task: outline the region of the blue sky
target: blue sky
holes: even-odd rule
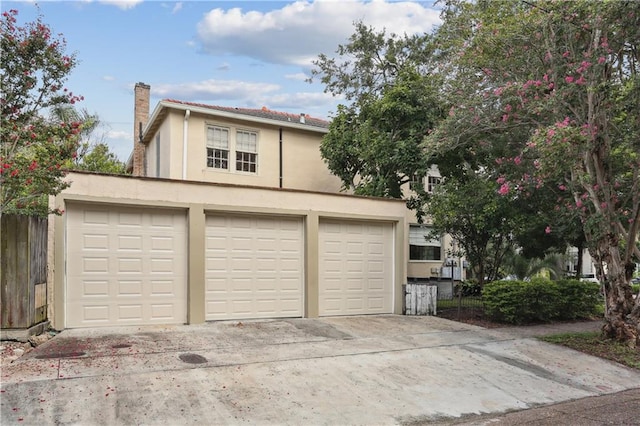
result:
[[[336,0],[294,1],[149,1],[131,0],[119,1],[82,0],[78,1],[2,1],[1,10],[18,9],[18,23],[33,21],[39,12],[55,34],[61,33],[67,42],[67,51],[76,53],[79,63],[70,76],[67,87],[76,94],[84,96],[85,100],[77,105],[99,116],[102,125],[94,137],[105,141],[122,161],[127,161],[133,142],[133,88],[136,81],[151,85],[151,110],[162,99],[172,99],[216,105],[255,108],[267,107],[279,111],[308,114],[327,120],[342,100],[324,93],[322,83],[307,83],[313,61],[322,52],[332,57],[339,44],[345,44],[353,31],[353,22],[360,20],[375,28],[399,34],[428,32],[439,23],[439,14],[430,1]]]

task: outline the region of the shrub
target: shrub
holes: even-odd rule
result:
[[[560,293],[560,297],[557,302],[559,315],[557,319],[566,320],[570,320],[584,318],[588,318],[598,314],[600,306],[603,302],[600,292],[600,284],[592,282],[565,279],[557,282]]]
[[[540,278],[535,278],[530,281],[499,281],[486,284],[483,290],[483,301],[486,314],[494,320],[516,324],[551,321],[557,314],[557,305],[553,302],[559,298],[559,292],[556,284],[548,279]]]
[[[480,296],[482,292],[482,288],[479,284],[476,279],[470,279],[456,284],[456,292],[462,292],[462,297],[471,296]]]
[[[529,281],[499,281],[486,284],[483,290],[483,300],[486,314],[493,320],[516,324],[540,322],[547,322],[560,319],[573,319],[590,317],[597,313],[601,301],[599,297],[599,285],[594,283],[587,283],[574,280],[565,280],[556,282],[545,278],[534,278]]]

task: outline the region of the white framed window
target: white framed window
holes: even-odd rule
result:
[[[245,173],[257,173],[258,153],[258,132],[254,131],[228,128],[211,124],[206,126],[206,164],[208,168],[229,171],[235,171]],[[235,158],[235,169],[232,169],[234,160]]]
[[[207,126],[207,167],[228,170],[229,168],[229,129],[215,126]]]
[[[416,173],[412,176],[410,181],[409,182],[409,186],[410,190],[415,191],[419,190],[423,188],[424,188],[424,175],[421,175]]]
[[[427,177],[427,192],[429,193],[433,193],[436,186],[438,186],[441,182],[441,177],[439,176],[434,176],[430,175],[428,176]]]
[[[409,261],[438,261],[442,260],[442,245],[441,238],[432,238],[430,234],[432,230],[430,227],[421,225],[410,225],[409,234]]]
[[[236,133],[236,171],[256,173],[257,167],[257,133],[252,131],[238,130]]]

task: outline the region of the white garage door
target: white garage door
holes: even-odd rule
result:
[[[391,224],[372,222],[338,221],[321,221],[319,232],[319,269],[319,316],[393,313],[393,228]]]
[[[184,212],[164,210],[91,205],[71,205],[66,214],[66,235],[67,241],[66,326],[72,328],[117,325],[181,324],[186,322],[187,254],[186,217]]]
[[[226,215],[209,215],[206,222],[206,320],[290,317],[302,317],[303,295],[303,262],[304,256],[302,219],[296,218],[257,216]]]

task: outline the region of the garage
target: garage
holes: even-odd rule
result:
[[[184,324],[187,320],[187,223],[185,211],[180,210],[122,207],[111,205],[74,204],[69,205],[65,214],[66,226],[66,281],[65,296],[66,326],[70,328],[121,325]]]
[[[301,218],[263,215],[209,214],[206,219],[205,264],[205,320],[250,319],[288,317],[301,317],[303,313],[303,278],[304,253],[303,222]]]
[[[319,316],[376,314],[393,313],[393,292],[394,262],[393,225],[389,223],[362,221],[321,220],[319,226]]]

